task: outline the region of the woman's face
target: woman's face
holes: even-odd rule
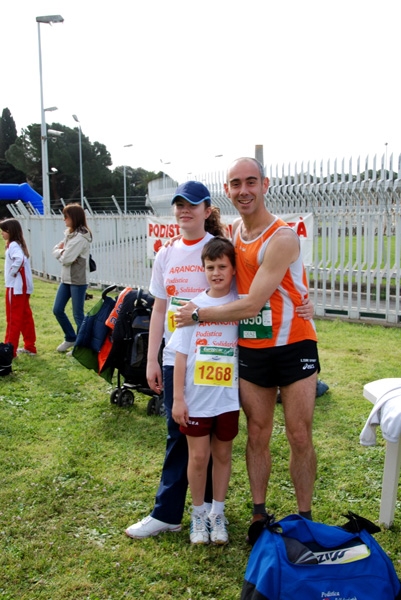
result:
[[[196,235],[204,233],[205,229],[205,220],[211,215],[211,208],[204,202],[199,203],[201,204],[194,205],[182,198],[178,198],[174,203],[174,215],[181,230],[185,233],[196,233]]]
[[[67,216],[69,215],[68,214],[64,215],[64,219],[66,227],[71,228],[72,226],[72,221],[71,217]]]

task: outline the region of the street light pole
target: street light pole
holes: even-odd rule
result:
[[[46,127],[44,101],[43,96],[42,58],[41,47],[40,23],[45,23],[50,24],[63,22],[64,20],[60,15],[36,16],[36,20],[38,27],[38,37],[39,59],[40,89],[41,113],[41,143],[42,165],[42,189],[44,210],[44,214],[50,214],[50,190],[48,174],[49,169],[48,164],[47,131]]]
[[[82,145],[81,128],[81,124],[76,114],[72,115],[74,119],[78,124],[79,142],[79,153],[80,175],[80,190],[81,202],[81,206],[84,207],[84,201],[83,180],[83,173],[82,152]]]
[[[123,171],[124,191],[124,214],[128,213],[127,212],[127,195],[126,176],[126,166],[124,161]],[[133,146],[132,144],[128,144],[123,146],[124,148],[128,148]]]

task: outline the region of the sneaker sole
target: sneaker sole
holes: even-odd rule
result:
[[[216,541],[212,541],[211,539],[211,544],[215,545],[219,545],[219,546],[223,545],[227,545],[229,542],[229,540],[223,541],[220,540]]]
[[[166,529],[162,528],[154,532],[143,535],[136,535],[131,533],[126,530],[125,529],[125,534],[132,539],[145,539],[149,537],[153,537],[158,535],[161,533],[173,532],[177,532],[181,531],[181,526],[177,526],[179,527]]]
[[[209,543],[209,541],[199,541],[195,542],[190,540],[191,545],[196,545],[194,546],[201,545],[208,545]]]

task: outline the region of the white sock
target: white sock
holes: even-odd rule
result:
[[[225,502],[220,502],[213,499],[212,503],[212,507],[210,513],[211,514],[224,514]]]
[[[192,510],[193,514],[197,514],[198,515],[203,514],[204,510],[205,512],[204,504],[203,504],[199,506],[192,505]]]

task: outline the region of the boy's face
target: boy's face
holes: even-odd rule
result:
[[[232,265],[228,257],[225,255],[213,261],[207,258],[205,259],[204,264],[206,278],[210,289],[222,295],[228,294],[230,290],[232,280],[235,274],[235,269]]]

